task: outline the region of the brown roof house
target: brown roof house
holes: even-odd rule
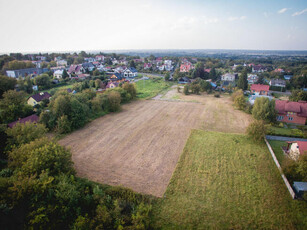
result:
[[[36,94],[29,97],[27,101],[28,104],[32,106],[34,106],[41,103],[41,101],[43,101],[45,99],[50,99],[51,95],[47,92],[43,92]]]
[[[38,123],[39,119],[40,118],[36,115],[34,114],[29,116],[18,120],[10,123],[8,125],[9,128],[12,128],[18,123],[24,124],[28,122],[33,123]]]

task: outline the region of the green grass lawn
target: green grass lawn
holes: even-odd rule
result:
[[[285,157],[283,152],[281,148],[283,146],[287,146],[287,143],[285,141],[269,140],[268,141],[272,148],[274,152],[276,157],[280,164],[281,164],[284,158]]]
[[[137,97],[142,99],[146,99],[151,98],[164,91],[168,89],[174,83],[169,82],[165,82],[164,79],[156,78],[155,79],[143,80],[138,81],[134,84],[136,84],[137,92]]]
[[[296,229],[302,229],[307,227],[307,206],[305,202],[292,200],[282,180],[265,144],[255,144],[243,134],[231,134],[193,130],[187,142],[164,197],[153,203],[153,222],[155,227],[165,229]]]

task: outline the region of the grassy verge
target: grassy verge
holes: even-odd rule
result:
[[[297,228],[302,229],[307,227],[306,214],[307,207],[305,202],[292,200],[264,143],[259,145],[254,143],[244,135],[209,132],[193,130],[187,142],[172,178],[163,199],[159,199],[153,206],[153,222],[157,228],[168,229],[293,229]]]
[[[285,157],[283,152],[282,149],[283,146],[287,146],[287,143],[285,141],[269,140],[268,141],[272,148],[277,158],[277,159],[279,162],[281,164],[284,158]]]
[[[136,84],[137,92],[137,98],[144,99],[146,99],[151,98],[168,89],[174,83],[169,82],[165,82],[164,79],[156,78],[155,79],[143,80],[138,81],[134,84]]]

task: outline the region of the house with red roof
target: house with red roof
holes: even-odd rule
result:
[[[73,74],[77,75],[79,74],[83,74],[85,71],[82,65],[80,64],[78,65],[71,65],[69,68],[68,72],[69,74]]]
[[[286,151],[286,152],[289,156],[291,158],[294,160],[298,160],[298,158],[302,155],[306,155],[307,153],[307,141],[294,141],[290,142],[287,142],[288,144]]]
[[[19,119],[16,121],[9,123],[8,126],[9,128],[13,128],[17,123],[25,124],[27,122],[34,123],[38,123],[39,119],[39,118],[36,114],[32,114],[34,115],[31,115],[27,117],[20,119]]]
[[[296,124],[305,125],[307,116],[307,102],[305,101],[294,102],[290,101],[276,100],[275,103],[275,111],[276,109],[278,115],[277,117],[277,121]]]
[[[259,95],[268,95],[269,91],[269,85],[256,84],[252,84],[250,88],[251,88],[251,90],[252,94]]]
[[[144,69],[148,69],[152,67],[152,64],[150,63],[144,63]]]
[[[194,69],[194,67],[190,62],[186,62],[180,65],[180,72],[188,72],[192,69]]]

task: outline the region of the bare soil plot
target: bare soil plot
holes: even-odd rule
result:
[[[179,102],[173,102],[156,100],[138,101],[123,106],[123,111],[115,114],[107,115],[92,122],[85,127],[67,136],[59,141],[60,144],[71,147],[76,170],[79,176],[87,178],[91,180],[112,185],[121,185],[142,193],[150,194],[161,197],[164,193],[166,189],[191,130],[192,129],[202,129],[229,132],[244,132],[251,118],[248,115],[233,109],[228,98],[215,98],[211,96],[201,103]]]

